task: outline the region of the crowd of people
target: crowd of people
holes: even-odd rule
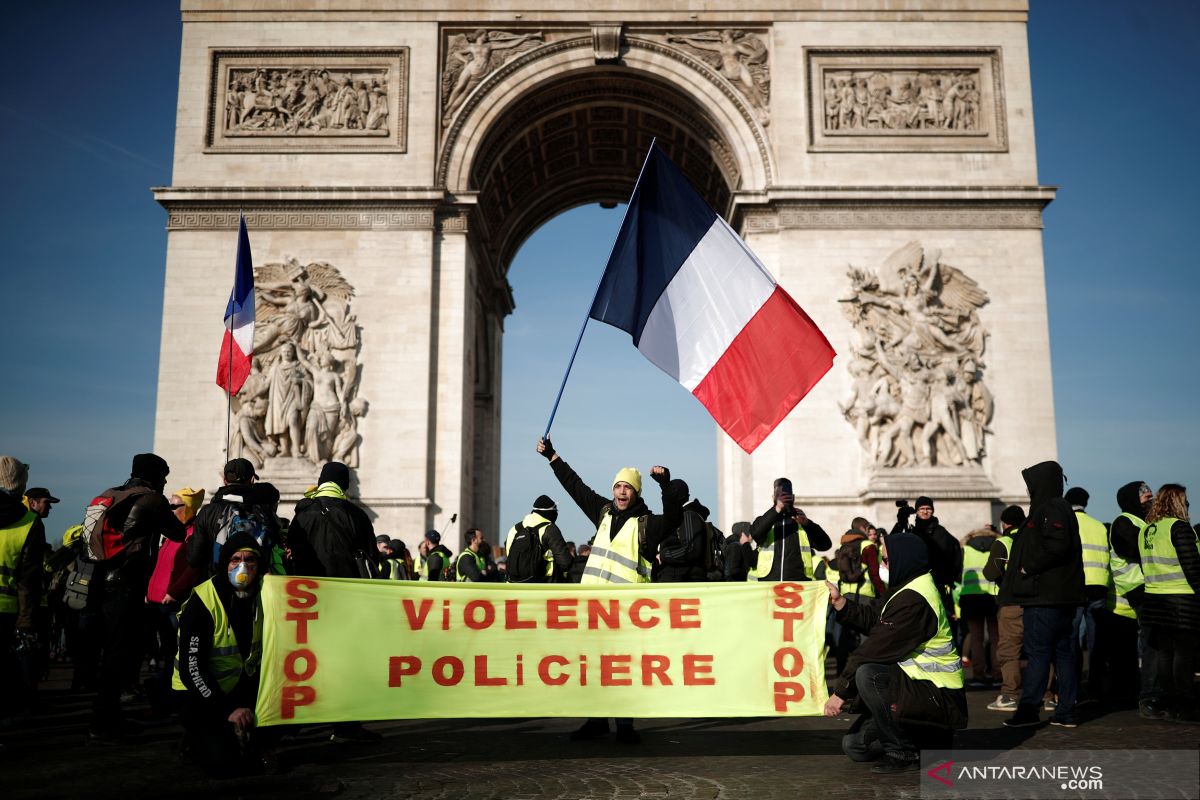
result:
[[[129,480],[98,495],[56,549],[48,543],[44,521],[58,501],[45,487],[28,487],[29,467],[14,457],[0,456],[0,725],[16,725],[33,710],[37,685],[52,658],[70,660],[73,690],[95,692],[88,742],[99,746],[124,743],[146,722],[126,719],[123,700],[143,693],[150,720],[177,717],[184,727],[183,752],[214,775],[273,768],[276,734],[254,726],[262,642],[260,576],[270,573],[367,579],[607,584],[725,581],[826,581],[831,603],[826,640],[836,668],[825,715],[860,714],[842,741],[845,754],[882,772],[916,769],[922,747],[946,747],[967,721],[966,689],[1000,689],[987,709],[1008,714],[1004,726],[1037,726],[1046,710],[1053,726],[1076,727],[1082,702],[1134,708],[1145,718],[1194,723],[1197,718],[1195,676],[1200,628],[1200,554],[1184,487],[1168,483],[1155,493],[1141,480],[1124,485],[1116,495],[1122,513],[1109,524],[1087,515],[1088,493],[1077,486],[1064,493],[1065,477],[1057,462],[1042,462],[1023,471],[1030,505],[1003,509],[998,531],[989,523],[959,540],[939,523],[931,497],[897,501],[897,521],[889,530],[856,516],[837,542],[798,507],[790,479],[775,480],[769,504],[753,521],[736,522],[727,536],[709,521],[710,512],[668,468],[655,465],[648,475],[659,487],[661,514],[649,509],[639,469],[623,467],[603,493],[588,486],[545,438],[536,444],[566,494],[595,528],[586,544],[567,541],[557,524],[559,508],[552,496],[541,495],[494,549],[480,528],[467,529],[456,554],[435,529],[425,533],[414,556],[401,539],[376,534],[370,517],[348,497],[351,470],[341,462],[327,462],[289,520],[279,516],[280,492],[257,476],[252,462],[236,457],[223,466],[224,484],[207,500],[205,490],[185,487],[166,493],[169,465],[154,453],[134,456]],[[332,742],[376,741],[380,735],[353,721],[333,726]],[[608,719],[589,719],[570,735],[575,741],[612,734]],[[615,719],[616,740],[630,745],[641,741],[632,718]]]

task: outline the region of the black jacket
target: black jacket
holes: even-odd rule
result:
[[[297,574],[322,577],[360,578],[355,554],[362,552],[378,571],[379,554],[372,522],[365,512],[352,502],[338,498],[319,497],[302,499],[297,505],[294,518],[288,528],[288,543],[293,555],[293,564]]]
[[[468,549],[465,549],[458,554],[455,560],[455,565],[454,580],[458,581],[458,573],[461,572],[466,578],[468,582],[483,582],[489,580],[485,573],[479,567],[475,558],[475,554]]]
[[[34,626],[33,612],[38,607],[42,593],[43,557],[46,543],[44,523],[38,517],[34,522],[20,551],[13,577],[16,586],[18,607],[16,627],[22,630],[32,630]],[[6,527],[18,523],[29,511],[18,496],[0,492],[0,527]]]
[[[934,581],[945,598],[949,596],[951,586],[961,580],[962,568],[962,548],[957,538],[948,532],[939,522],[937,516],[931,516],[927,521],[914,516],[912,526],[906,530],[916,535],[923,541],[928,549],[930,568]],[[898,524],[891,533],[896,533],[903,529]]]
[[[662,490],[663,514],[652,514],[640,495],[624,512],[618,511],[611,498],[607,498],[593,491],[560,456],[551,462],[551,467],[556,477],[572,499],[593,525],[599,526],[604,506],[611,506],[612,520],[610,530],[614,536],[630,518],[646,517],[645,538],[639,544],[639,555],[647,561],[654,564],[660,544],[680,526],[682,514],[681,499],[668,490],[669,475],[655,477]]]
[[[711,511],[698,501],[694,500],[684,505],[681,526],[660,545],[659,556],[661,567],[654,578],[655,582],[669,583],[678,582],[701,582],[707,579],[706,566],[708,543],[707,519]]]
[[[1001,586],[1001,595],[1012,598],[1020,606],[1078,606],[1084,603],[1084,579],[1082,563],[1082,550],[1075,513],[1062,496],[1063,478],[1061,467],[1055,462],[1049,461],[1027,468],[1022,473],[1030,494],[1030,513],[1019,536],[1014,541],[1010,558]]]
[[[136,497],[127,509],[114,506],[108,522],[122,529],[126,549],[107,564],[108,572],[116,574],[132,593],[144,595],[156,561],[159,537],[164,536],[171,541],[184,542],[187,535],[187,526],[176,517],[166,496],[147,482],[137,478],[130,478],[126,483],[113,490],[144,487],[152,490]]]
[[[723,546],[724,560],[724,580],[729,581],[747,581],[749,570],[753,568],[755,552],[749,543],[742,544],[739,539],[731,534],[726,540]]]
[[[1004,544],[998,536],[991,545],[988,560],[983,569],[983,574],[986,579],[997,584],[998,588],[996,603],[1002,606],[1020,604],[1006,589],[1003,580],[1007,567],[1010,561],[1010,551],[1005,549]],[[1020,528],[1009,528],[1007,535],[1013,539],[1012,547],[1020,534]]]
[[[568,570],[566,579],[568,583],[581,583],[584,571],[588,558],[587,556],[576,555],[572,560]]]
[[[1138,622],[1150,628],[1164,630],[1186,630],[1194,633],[1200,629],[1200,554],[1197,543],[1197,533],[1186,521],[1180,520],[1171,527],[1170,535],[1183,573],[1194,594],[1144,594],[1138,612]]]
[[[209,661],[213,645],[214,622],[211,614],[204,604],[193,598],[183,606],[179,619],[179,650],[177,655],[181,680],[189,697],[207,707],[214,716],[226,717],[238,708],[255,708],[259,672],[252,676],[243,674],[238,683],[228,694],[221,689]],[[254,615],[262,613],[258,584],[246,598],[238,598],[225,576],[218,575],[210,578],[224,607],[243,659],[250,657],[253,639]]]
[[[444,570],[453,565],[453,554],[445,545],[439,544],[427,551],[425,558],[425,567],[421,578],[431,581],[443,581],[442,575]],[[456,576],[452,575],[450,580],[454,580]]]
[[[1117,555],[1130,563],[1141,563],[1138,541],[1141,528],[1124,516],[1118,516],[1111,524],[1109,534],[1110,549]],[[1122,512],[1129,513],[1144,521],[1149,509],[1141,503],[1139,497],[1142,481],[1133,481],[1121,487],[1117,493],[1117,503]],[[1144,593],[1144,584],[1128,592],[1125,596],[1135,610],[1139,609]]]
[[[774,556],[770,570],[764,579],[770,581],[796,581],[813,579],[804,569],[798,535],[800,525],[792,518],[784,515],[773,506],[752,522],[750,534],[759,547],[763,546],[773,527],[778,526],[782,532],[775,535]],[[830,537],[820,525],[807,518],[803,525],[813,552],[826,551],[831,547]]]

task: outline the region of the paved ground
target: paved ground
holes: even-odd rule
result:
[[[413,798],[445,800],[523,800],[528,797],[573,800],[640,798],[759,800],[779,798],[917,798],[917,773],[882,777],[840,755],[839,742],[851,719],[669,719],[640,721],[644,743],[630,747],[609,740],[572,744],[565,736],[579,721],[566,719],[410,721],[371,724],[385,738],[370,745],[335,745],[328,742],[328,729],[309,728],[283,743],[283,774],[220,782],[208,780],[174,753],[181,730],[174,724],[150,728],[133,744],[115,747],[83,747],[85,722],[91,695],[71,694],[61,687],[64,673],[58,671],[42,693],[43,711],[19,727],[0,730],[0,741],[7,749],[0,757],[0,798],[152,797],[194,798]],[[1046,727],[1017,733],[999,726],[1005,715],[984,709],[994,692],[970,692],[971,727],[956,738],[956,748],[1001,749],[1009,747],[1091,749],[1196,747],[1200,742],[1200,727],[1145,721],[1131,711],[1102,714],[1097,705],[1079,709],[1085,723],[1073,730]],[[132,704],[128,709],[134,717],[144,706]]]

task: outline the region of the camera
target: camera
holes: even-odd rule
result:
[[[907,500],[903,499],[899,499],[895,501],[896,508],[903,508],[908,505]]]

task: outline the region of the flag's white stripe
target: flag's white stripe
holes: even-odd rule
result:
[[[776,282],[732,229],[719,216],[670,282],[648,317],[637,347],[646,358],[672,376],[691,392],[699,384],[774,290]]]
[[[251,356],[252,352],[254,333],[254,322],[232,329],[232,335],[234,340],[237,344],[243,354]]]

